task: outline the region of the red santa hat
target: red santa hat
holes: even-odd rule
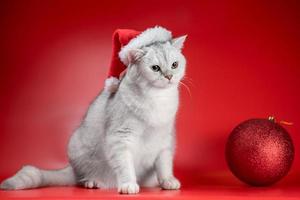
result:
[[[171,32],[160,26],[156,26],[146,30],[142,32],[134,30],[128,29],[118,29],[114,32],[113,37],[113,49],[111,63],[108,76],[109,78],[112,77],[119,79],[121,73],[125,70],[128,65],[130,61],[129,57],[132,50],[140,49],[141,48],[152,44],[158,42],[165,42],[171,40],[172,36]]]

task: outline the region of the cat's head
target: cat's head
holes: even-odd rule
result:
[[[162,43],[155,43],[151,45],[137,49],[130,50],[128,54],[128,58],[129,64],[127,72],[127,76],[133,81],[146,83],[153,87],[164,88],[172,86],[177,86],[182,78],[183,78],[185,73],[186,61],[184,56],[181,51],[185,40],[187,36],[180,36],[182,37],[175,38],[169,41]]]

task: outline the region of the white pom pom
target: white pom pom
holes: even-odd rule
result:
[[[111,78],[107,78],[105,81],[104,90],[105,91],[112,93],[116,92],[118,88],[120,80],[119,82],[119,79],[118,79],[114,77],[109,77]]]

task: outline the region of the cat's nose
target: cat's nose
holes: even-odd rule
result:
[[[165,78],[169,80],[171,80],[173,76],[174,75],[164,75]]]

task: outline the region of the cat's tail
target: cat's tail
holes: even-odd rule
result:
[[[75,185],[76,183],[76,179],[73,170],[71,166],[68,166],[62,169],[56,170],[43,170],[33,166],[25,166],[20,170],[13,176],[3,181],[0,185],[0,189],[9,190],[15,190],[35,188],[49,186],[62,186]]]

